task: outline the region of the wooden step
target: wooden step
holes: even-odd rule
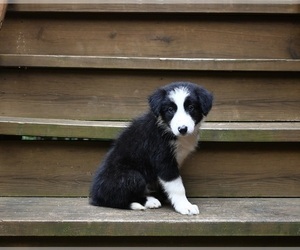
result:
[[[243,72],[171,71],[149,70],[123,70],[75,69],[53,68],[49,69],[43,68],[2,68],[0,75],[1,116],[14,117],[57,119],[92,121],[98,120],[105,121],[127,121],[145,112],[149,109],[147,98],[157,88],[174,81],[190,81],[203,86],[214,93],[214,105],[206,120],[211,122],[300,122],[299,110],[300,102],[299,94],[300,90],[300,72]]]
[[[53,240],[64,237],[103,236],[93,238],[143,236],[160,237],[223,236],[300,236],[300,191],[299,153],[300,131],[299,102],[300,50],[298,37],[300,5],[299,0],[266,1],[254,4],[238,0],[191,1],[177,0],[133,0],[122,2],[115,0],[100,0],[95,4],[88,4],[82,0],[75,0],[78,4],[24,4],[19,0],[9,6],[5,21],[0,33],[0,100],[0,237],[33,239],[44,236]],[[188,78],[214,92],[215,100],[212,112],[200,130],[199,150],[188,158],[181,172],[189,199],[200,207],[200,215],[191,217],[179,215],[167,205],[160,209],[139,212],[89,206],[87,197],[93,174],[110,147],[113,139],[128,125],[127,121],[148,109],[147,96],[156,88],[169,82]],[[29,136],[22,141],[19,136]]]
[[[156,210],[134,211],[95,207],[88,204],[88,198],[20,198],[0,197],[0,236],[161,236],[285,236],[300,236],[300,198],[294,198],[265,198],[261,199],[257,198],[244,198],[190,199],[200,207],[200,214],[196,216],[184,216],[177,213],[167,206]]]
[[[300,20],[298,15],[283,15],[279,17],[264,15],[221,15],[217,17],[213,15],[198,15],[182,14],[174,15],[140,14],[112,13],[99,15],[98,13],[68,13],[8,12],[0,34],[0,50],[2,65],[21,66],[40,66],[75,67],[132,68],[161,69],[222,70],[222,66],[227,70],[271,70],[294,71],[299,69],[299,46],[297,34]]]
[[[170,58],[148,57],[126,57],[88,56],[54,55],[36,55],[4,54],[0,54],[0,66],[21,67],[31,67],[82,68],[111,69],[135,69],[158,70],[171,70],[212,71],[293,71],[299,71],[300,65],[300,59],[232,59],[186,58]]]
[[[52,119],[23,118],[11,117],[0,117],[0,134],[7,135],[57,137],[67,137],[86,138],[110,140],[115,139],[122,129],[128,126],[128,122],[108,121],[86,121],[74,120]],[[200,141],[225,142],[300,142],[300,122],[253,122],[247,123],[239,122],[205,122],[200,129]]]
[[[299,143],[272,142],[268,143],[225,142],[202,142],[196,150],[186,161],[181,169],[181,173],[188,197],[299,197],[300,183],[300,164]],[[111,141],[61,140],[10,140],[0,139],[0,195],[5,196],[29,196],[86,197],[89,193],[92,177],[101,161],[109,150]]]
[[[115,0],[97,0],[97,4],[86,4],[86,1],[80,0],[73,1],[73,4],[35,4],[21,4],[25,1],[20,0],[13,3],[19,3],[10,6],[9,10],[12,11],[48,12],[118,12],[123,12],[146,13],[144,12],[157,13],[257,13],[288,14],[292,14],[299,13],[299,0],[293,0],[271,1],[265,0],[253,3],[251,1],[229,0],[200,1],[198,0],[181,1],[167,0],[162,1],[156,0],[134,0],[122,2]]]

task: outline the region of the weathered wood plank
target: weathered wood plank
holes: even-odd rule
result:
[[[0,30],[2,26],[2,25],[5,15],[7,7],[7,4],[5,0],[4,0],[0,2]]]
[[[98,15],[97,13],[81,14],[64,13],[60,14],[48,13],[7,13],[5,26],[0,33],[0,54],[61,55],[117,57],[174,58],[179,58],[264,59],[299,59],[300,51],[299,36],[298,38],[300,17],[296,15],[271,16],[248,16],[222,15],[217,18],[213,15],[195,16],[191,15],[161,15],[158,19],[157,15],[149,15],[117,14]]]
[[[297,0],[279,1],[272,3],[272,1],[260,1],[260,3],[251,4],[251,1],[227,0],[202,1],[196,0],[192,1],[156,0],[133,0],[124,2],[108,0],[97,0],[97,4],[86,4],[86,1],[81,0],[73,1],[73,4],[50,4],[39,4],[34,1],[34,4],[24,4],[24,1],[20,0],[14,0],[14,4],[10,6],[9,11],[50,12],[119,12],[117,13],[123,12],[162,13],[256,13],[289,14],[294,14],[299,13],[299,1]]]
[[[71,120],[49,119],[39,119],[8,117],[0,117],[0,134],[5,135],[20,135],[35,136],[58,137],[68,137],[100,139],[107,140],[114,139],[120,132],[120,130],[124,129],[128,124],[127,122],[107,121],[89,121]]]
[[[299,147],[299,143],[290,144],[282,143],[268,143],[264,144],[250,143],[200,143],[198,152],[193,154],[187,160],[181,171],[188,194],[192,197],[299,197],[300,183],[300,173],[299,164],[300,160]]]
[[[300,163],[299,143],[212,143],[204,142],[199,145],[199,150],[189,158],[181,170],[188,197],[299,197],[300,183],[299,161]],[[108,149],[110,142],[88,141],[11,141],[1,140],[0,145],[0,195],[6,196],[88,196],[92,176]]]
[[[57,137],[64,137],[87,138],[108,140],[115,139],[120,132],[130,124],[128,122],[108,121],[86,121],[74,120],[31,118],[5,117],[0,117],[0,134],[7,135]],[[290,122],[284,122],[280,123],[276,122],[261,123],[231,123],[233,122],[227,123],[206,122],[201,126],[200,133],[200,141],[223,142],[300,142],[300,123]]]
[[[271,73],[227,72],[141,71],[122,71],[91,70],[85,69],[80,70],[68,69],[17,69],[1,68],[0,73],[0,96],[0,116],[57,119],[84,120],[128,120],[141,114],[148,110],[147,98],[156,88],[174,81],[190,81],[202,85],[214,93],[214,103],[213,108],[206,121],[223,122],[256,121],[273,122],[300,121],[300,115],[299,111],[300,101],[299,95],[300,91],[299,81],[300,77],[300,72],[279,73],[275,72]]]
[[[0,143],[0,171],[3,178],[0,177],[2,182],[0,190],[1,195],[30,196],[84,196],[88,195],[92,176],[101,159],[108,149],[108,143],[66,141],[62,142],[30,142],[14,141],[16,142],[2,140]]]
[[[77,198],[10,198],[0,197],[0,204],[0,236],[7,236],[299,236],[300,218],[300,199],[257,199],[248,199],[244,198],[236,199],[194,199],[193,202],[200,206],[200,214],[196,216],[183,216],[175,213],[169,206],[155,210],[147,210],[143,212],[95,207],[89,205],[87,199]]]
[[[170,70],[182,70],[229,71],[299,71],[300,65],[300,59],[215,59],[193,58],[167,58],[145,57],[125,57],[85,56],[48,55],[38,55],[0,54],[0,66],[29,67],[46,67],[69,68],[85,68],[108,69],[125,69]]]

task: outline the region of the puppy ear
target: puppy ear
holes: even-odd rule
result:
[[[157,89],[153,94],[149,96],[148,100],[151,111],[158,117],[160,113],[161,106],[166,94],[166,92],[165,90],[160,88],[161,89]]]
[[[204,116],[207,116],[212,107],[213,101],[213,97],[212,93],[211,93],[205,89],[201,87],[197,88],[197,95],[199,99],[200,104],[202,109],[202,112]]]

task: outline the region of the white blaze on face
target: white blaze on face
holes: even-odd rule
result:
[[[178,87],[180,88],[176,88],[170,92],[168,96],[172,102],[173,101],[176,104],[177,108],[176,112],[170,123],[170,126],[172,131],[176,136],[180,135],[179,128],[182,128],[183,126],[187,127],[187,134],[191,134],[195,131],[194,130],[195,123],[191,116],[185,111],[184,107],[184,103],[186,98],[189,94],[189,91],[184,87]]]

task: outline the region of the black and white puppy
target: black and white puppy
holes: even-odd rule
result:
[[[200,123],[207,115],[211,109],[213,98],[212,94],[202,87],[188,82],[176,82],[157,89],[149,98],[150,111],[135,120],[122,132],[106,156],[96,173],[93,180],[90,193],[90,201],[92,205],[126,209],[141,210],[161,207],[161,202],[158,194],[160,190],[171,203],[178,213],[191,215],[199,213],[198,207],[188,201],[179,171],[184,160],[197,146]]]

